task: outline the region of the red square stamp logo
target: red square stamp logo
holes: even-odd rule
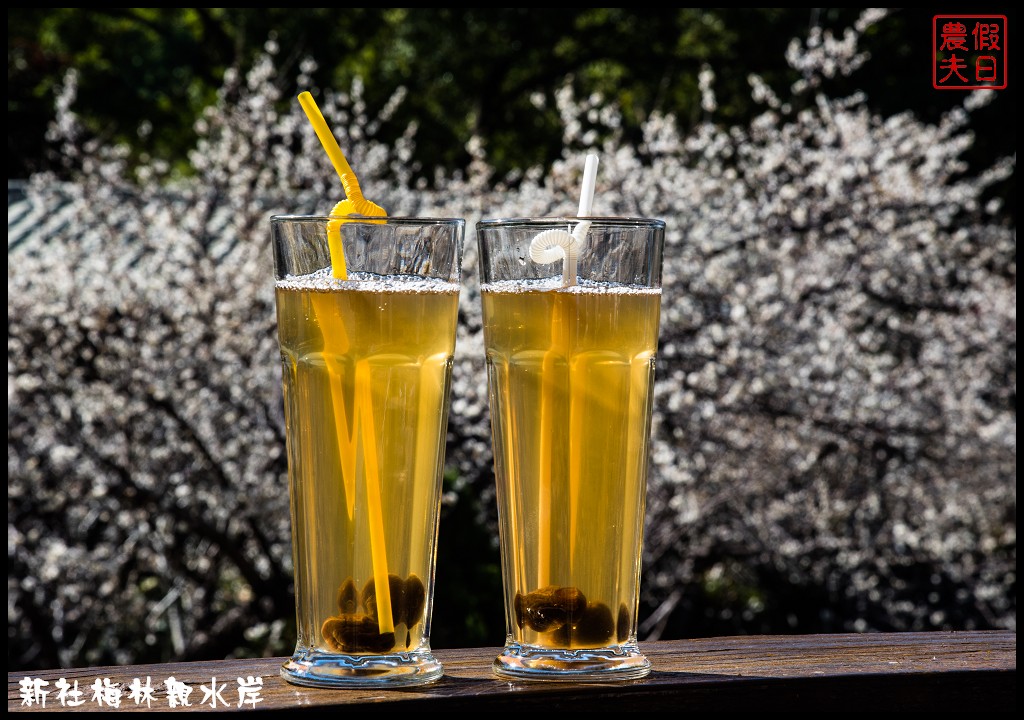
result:
[[[933,20],[933,88],[942,90],[946,89],[963,90],[990,89],[998,90],[1007,88],[1007,18],[1003,15],[934,15]]]

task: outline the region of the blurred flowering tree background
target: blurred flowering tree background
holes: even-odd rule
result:
[[[326,212],[341,196],[334,173],[294,97],[312,89],[369,196],[392,214],[465,217],[468,229],[440,538],[433,646],[502,645],[504,634],[473,223],[485,217],[574,214],[585,152],[601,156],[595,214],[659,216],[668,224],[640,615],[642,640],[722,634],[1016,628],[1016,313],[1015,140],[976,134],[994,110],[1014,112],[1000,92],[948,93],[924,109],[880,107],[857,79],[873,66],[867,47],[908,27],[897,15],[870,9],[833,28],[817,15],[780,16],[762,45],[777,52],[748,65],[731,56],[745,36],[728,12],[679,14],[668,30],[633,28],[620,17],[571,12],[576,33],[552,53],[562,64],[542,65],[527,34],[508,33],[502,93],[518,99],[503,112],[490,99],[452,113],[460,122],[445,126],[446,82],[443,72],[432,86],[399,84],[342,37],[325,60],[265,34],[257,52],[219,73],[212,91],[194,77],[182,84],[195,108],[148,105],[134,138],[107,131],[79,107],[98,82],[83,67],[51,78],[56,100],[45,141],[50,160],[8,159],[30,177],[9,191],[8,669],[289,654],[295,644],[289,516],[268,220],[276,212]],[[645,36],[674,35],[678,64],[639,94],[623,57],[595,56],[587,38]],[[179,138],[158,128],[188,109],[190,152],[175,152]],[[446,18],[432,15],[402,24],[406,46]],[[509,128],[535,120],[531,135],[546,139],[526,149]],[[438,44],[437,55],[472,63],[471,48]],[[482,36],[487,16],[451,17]],[[708,30],[702,44],[685,42],[688,22]],[[376,34],[395,17],[363,17]],[[214,65],[199,57],[196,78]],[[493,47],[481,66],[501,60]]]

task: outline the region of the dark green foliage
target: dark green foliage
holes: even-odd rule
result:
[[[597,91],[622,108],[626,138],[637,144],[641,122],[655,111],[674,113],[685,127],[703,119],[696,75],[706,62],[716,73],[717,121],[741,122],[760,110],[751,101],[747,75],[755,72],[782,93],[799,75],[785,63],[784,52],[791,38],[804,36],[813,24],[839,31],[856,20],[859,9],[593,8],[346,8],[197,8],[19,9],[8,11],[8,178],[20,178],[55,164],[43,141],[55,90],[68,68],[81,73],[77,108],[98,138],[126,142],[141,154],[160,157],[186,172],[185,155],[194,145],[193,123],[217,91],[228,67],[248,67],[269,39],[280,46],[282,77],[295,77],[302,58],[315,59],[314,83],[321,89],[342,90],[360,76],[371,117],[403,86],[409,95],[393,116],[372,132],[388,145],[415,122],[418,126],[414,176],[431,180],[436,169],[456,170],[468,164],[467,140],[482,136],[489,163],[500,176],[534,166],[546,166],[566,152],[553,96],[567,77],[582,96]],[[902,9],[868,32],[865,43],[873,57],[853,81],[836,80],[842,94],[854,83],[884,115],[909,109],[931,121],[961,98],[932,90],[927,62],[931,11]],[[1012,89],[981,116],[980,141],[972,152],[980,164],[1015,151]]]

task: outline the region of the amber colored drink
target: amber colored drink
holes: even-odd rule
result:
[[[660,289],[589,283],[563,288],[538,279],[487,283],[481,289],[500,526],[509,641],[522,646],[565,649],[605,648],[635,641],[649,435],[661,296]]]
[[[320,274],[277,281],[276,291],[292,500],[293,544],[299,649],[317,653],[367,655],[409,652],[428,647],[432,577],[458,302],[458,285],[442,281],[351,276],[344,284]],[[387,592],[381,592],[382,578],[387,578]]]

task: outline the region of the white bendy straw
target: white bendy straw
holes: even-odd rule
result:
[[[591,223],[583,220],[571,231],[556,229],[544,231],[535,236],[531,242],[529,253],[532,261],[542,264],[547,264],[563,259],[563,288],[577,284],[577,262],[580,246],[584,243]],[[588,154],[586,158],[580,200],[577,217],[587,217],[591,215],[595,191],[598,157],[594,154]]]

